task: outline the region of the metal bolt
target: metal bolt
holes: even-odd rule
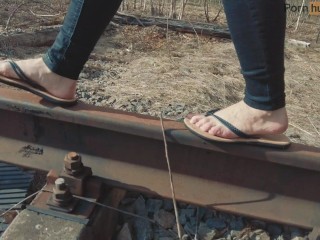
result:
[[[78,153],[74,152],[70,152],[65,156],[64,161],[64,168],[67,173],[71,175],[75,175],[80,174],[83,170],[83,166],[84,168],[82,161],[81,162],[81,157]]]
[[[68,155],[67,155],[70,160],[81,160],[80,155],[78,153],[74,152],[69,152]]]
[[[72,201],[73,197],[66,183],[64,178],[59,178],[55,180],[55,186],[53,189],[53,201],[59,206],[63,206],[67,205]]]
[[[55,180],[55,187],[56,189],[61,191],[66,189],[67,188],[64,178],[59,178]]]

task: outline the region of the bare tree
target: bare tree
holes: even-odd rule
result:
[[[181,10],[179,14],[178,18],[180,21],[183,17],[186,5],[187,5],[188,0],[181,0]]]
[[[171,3],[169,17],[172,18],[176,18],[176,0],[171,0]]]
[[[143,0],[143,11],[147,10],[146,9],[146,0]]]
[[[164,0],[158,0],[158,10],[157,8],[158,15],[163,15],[163,9],[165,4]]]
[[[209,1],[208,0],[204,0],[204,9],[205,15],[207,22],[210,22],[209,11]]]
[[[120,11],[124,11],[125,1],[126,0],[123,0],[120,7]]]
[[[155,14],[155,10],[153,2],[153,0],[150,0],[150,5],[151,15],[154,16]]]

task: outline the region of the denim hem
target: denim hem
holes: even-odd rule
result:
[[[76,81],[78,78],[79,74],[75,74],[67,73],[68,72],[63,69],[58,67],[57,68],[58,64],[54,63],[50,57],[48,52],[42,58],[47,67],[54,73],[60,76],[68,78]]]
[[[281,108],[285,107],[286,104],[285,99],[285,98],[274,99],[269,101],[262,102],[258,102],[253,100],[246,96],[245,95],[244,101],[247,105],[253,108],[266,111],[274,111]]]

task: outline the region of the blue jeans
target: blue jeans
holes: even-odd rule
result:
[[[58,35],[54,43],[44,56],[43,60],[50,70],[59,75],[76,80],[83,68],[98,40],[113,17],[123,0],[71,0],[69,7],[62,26]]]
[[[285,0],[223,0],[225,10],[232,39],[234,43],[240,63],[242,73],[246,82],[245,97],[244,99],[245,103],[254,108],[264,110],[275,110],[285,106],[284,80],[284,46],[286,14],[284,8],[285,4]],[[72,0],[60,32],[57,37],[53,45],[48,51],[43,58],[47,66],[54,72],[62,76],[76,80],[95,45],[104,30],[111,20],[120,5],[122,0]]]

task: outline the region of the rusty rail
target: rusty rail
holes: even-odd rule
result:
[[[35,96],[28,93],[5,89],[0,89],[0,160],[25,167],[44,170],[61,169],[65,154],[71,150],[81,153],[84,164],[91,167],[94,174],[102,179],[110,185],[149,193],[165,197],[171,197],[159,119],[147,116],[101,108],[79,103],[74,107],[66,109],[50,105]],[[182,123],[164,120],[177,199],[224,211],[298,226],[310,229],[320,225],[320,192],[318,188],[320,180],[320,149],[314,147],[295,144],[285,150],[243,145],[210,143],[196,137],[187,130]]]

